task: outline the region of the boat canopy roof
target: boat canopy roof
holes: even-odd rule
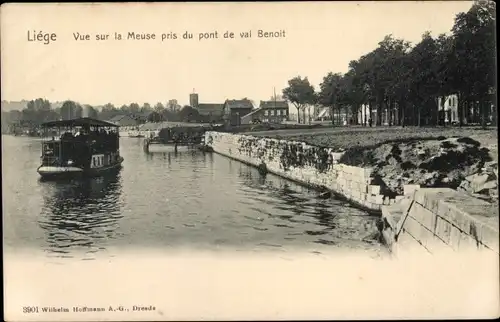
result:
[[[119,127],[118,125],[108,122],[86,117],[82,117],[84,118],[79,118],[67,120],[53,121],[43,123],[41,126],[46,128],[69,127],[91,127],[89,126],[96,127]]]

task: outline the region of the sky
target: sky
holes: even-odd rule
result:
[[[177,3],[56,4],[2,4],[1,9],[1,83],[2,100],[14,101],[42,97],[52,101],[74,100],[84,104],[100,105],[111,103],[117,106],[133,103],[165,103],[170,99],[177,99],[181,105],[189,104],[189,94],[195,91],[199,96],[199,103],[221,103],[228,99],[250,98],[255,101],[270,99],[275,89],[279,95],[289,79],[297,76],[307,76],[317,90],[327,72],[346,72],[349,62],[373,50],[388,33],[416,44],[423,33],[429,30],[434,36],[451,31],[456,14],[469,10],[473,2],[461,1],[420,1],[412,2],[396,1],[388,2],[367,2]],[[258,38],[257,30],[285,32],[285,36],[277,38]],[[126,39],[129,32],[155,34],[155,39],[149,40]],[[46,44],[34,37],[40,33],[56,33],[56,40]],[[218,32],[218,39],[199,39],[199,34]],[[90,40],[74,40],[75,33],[90,34]],[[177,33],[178,39],[161,39],[162,34]],[[239,34],[249,30],[253,32],[251,38],[242,39]],[[96,35],[110,34],[108,40],[95,40]],[[223,38],[225,31],[234,32],[234,39]],[[193,39],[181,39],[184,32],[193,33]],[[115,40],[115,32],[123,35],[123,40]]]

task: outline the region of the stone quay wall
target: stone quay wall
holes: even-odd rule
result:
[[[206,132],[204,141],[214,152],[256,167],[260,169],[308,186],[329,191],[346,199],[358,207],[373,212],[379,213],[383,205],[394,204],[397,200],[382,196],[380,185],[373,184],[372,169],[350,166],[338,163],[338,159],[342,156],[342,153],[336,153],[327,148],[312,146],[302,142],[291,141],[257,137],[218,132]]]
[[[418,248],[432,254],[443,251],[481,250],[492,251],[499,254],[499,220],[498,205],[493,204],[455,190],[447,188],[418,188],[409,192],[407,196],[394,205],[384,206],[382,210],[383,228],[383,236],[386,243],[395,253],[405,250]]]

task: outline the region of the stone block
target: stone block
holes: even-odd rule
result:
[[[459,250],[460,246],[461,235],[462,233],[459,229],[453,226],[451,229],[449,244],[450,247],[455,250]]]
[[[381,187],[378,185],[369,185],[369,193],[372,195],[379,195],[380,193]]]
[[[437,217],[436,225],[436,229],[434,232],[437,237],[447,244],[451,243],[450,242],[452,226],[449,222],[439,217]]]
[[[499,250],[499,236],[495,226],[495,228],[488,224],[477,221],[470,221],[469,226],[470,227],[469,232],[466,232],[469,236],[480,243],[485,245],[490,249],[496,251],[498,254]]]
[[[359,182],[363,182],[365,178],[365,169],[360,167],[354,167],[353,170],[353,177],[355,177],[355,180]]]
[[[361,192],[360,195],[361,193],[361,198],[363,201],[367,201],[369,196],[368,194],[364,193]]]
[[[375,209],[374,206],[375,205],[371,202],[369,201],[371,200],[365,200],[367,201],[363,202],[363,204],[366,208],[371,209]]]
[[[420,227],[420,225],[414,218],[407,216],[401,228],[404,232],[408,233],[414,237],[412,238],[414,238],[418,239]]]
[[[477,249],[479,248],[478,243],[476,240],[469,235],[464,233],[461,233],[460,235],[459,250],[464,250]]]
[[[396,245],[398,249],[404,249],[408,251],[412,251],[418,249],[423,249],[423,247],[410,233],[406,231],[402,231],[398,238]]]
[[[364,177],[365,179],[369,179],[371,176],[373,172],[373,168],[363,168],[364,170]]]
[[[428,248],[432,248],[432,245],[435,244],[434,235],[432,232],[425,227],[419,223],[419,226],[417,231],[418,237],[419,238],[417,238],[424,247]]]
[[[395,199],[396,202],[398,202],[405,198],[405,196],[396,196]]]
[[[351,190],[351,195],[352,197],[358,199],[356,200],[361,200],[361,192],[355,190]]]
[[[426,195],[424,191],[422,190],[415,190],[413,193],[413,197],[414,201],[418,203],[423,206],[425,206],[426,202]]]
[[[365,183],[359,183],[358,185],[358,189],[360,192],[365,194],[367,191],[367,184]]]
[[[410,184],[406,185],[405,184],[403,188],[404,190],[404,195],[408,195],[414,193],[415,191],[420,189],[420,185]]]
[[[382,195],[377,195],[376,194],[374,203],[378,205],[382,205],[383,204],[383,200],[384,196]]]
[[[431,231],[434,231],[435,225],[436,220],[437,216],[429,210],[417,203],[416,204],[415,202],[410,210],[410,215],[418,221],[425,227]]]

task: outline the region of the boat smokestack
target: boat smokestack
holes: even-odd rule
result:
[[[90,107],[86,105],[87,106],[83,106],[82,111],[82,117],[89,117],[90,113]]]

